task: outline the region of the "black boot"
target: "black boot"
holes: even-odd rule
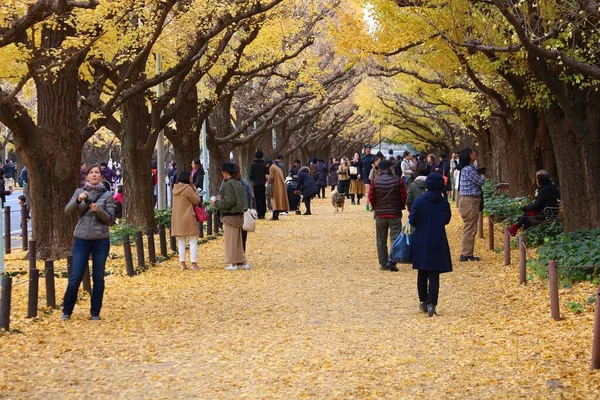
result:
[[[419,310],[425,313],[429,312],[428,311],[427,303],[425,301],[421,301],[419,304]]]
[[[437,315],[436,310],[436,305],[430,304],[428,304],[427,307],[428,316],[431,317],[433,317],[433,315]]]
[[[351,204],[354,205],[355,203],[355,195],[350,195],[351,199]]]

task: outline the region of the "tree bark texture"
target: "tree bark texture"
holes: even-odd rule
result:
[[[152,185],[151,163],[157,137],[157,133],[151,130],[147,105],[142,94],[128,99],[121,107],[123,133],[121,140],[123,156],[124,173],[123,178],[125,183],[124,192],[124,214],[128,224],[147,229],[154,227],[154,209]]]

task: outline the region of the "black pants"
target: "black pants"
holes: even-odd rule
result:
[[[266,213],[266,208],[265,185],[256,185],[258,186],[253,186],[255,199],[256,203],[256,207],[258,218],[264,218]]]
[[[290,211],[295,211],[299,209],[300,203],[300,196],[296,194],[295,193],[295,189],[293,188],[288,188],[287,191],[289,207],[290,207]]]
[[[346,195],[347,195],[349,190],[350,182],[349,180],[340,180],[338,186],[338,192],[343,194]]]
[[[319,185],[319,192],[321,193],[320,197],[323,198],[325,198],[326,186],[327,185]]]
[[[418,293],[420,302],[425,302],[426,300],[427,304],[437,305],[438,300],[439,288],[439,279],[440,273],[437,271],[426,271],[418,270],[417,285]]]
[[[314,194],[310,196],[303,196],[303,201],[305,204],[306,210],[306,214],[311,214],[311,207],[310,205],[312,197],[316,196]]]
[[[242,241],[244,252],[245,254],[246,250],[246,243],[248,232],[242,229]]]

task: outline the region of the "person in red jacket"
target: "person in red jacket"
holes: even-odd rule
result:
[[[392,244],[401,231],[402,227],[402,210],[406,209],[407,191],[403,181],[400,177],[393,175],[391,169],[393,163],[388,160],[384,160],[379,163],[380,175],[375,178],[370,186],[368,196],[375,215],[376,227],[376,238],[378,257],[381,270],[394,272],[398,271],[396,264],[389,260],[388,244],[388,230],[390,233]]]

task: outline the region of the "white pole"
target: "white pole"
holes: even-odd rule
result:
[[[158,208],[162,210],[166,209],[166,196],[165,173],[165,159],[164,136],[164,130],[162,128],[157,137],[157,170],[158,192],[157,200]],[[157,75],[162,73],[162,57],[158,52],[156,55],[156,71]],[[163,94],[163,84],[162,82],[157,85],[157,97],[160,98]]]
[[[204,120],[202,126],[202,164],[205,170],[205,173],[203,185],[205,192],[204,201],[208,201],[210,197],[209,178],[209,169],[210,167],[208,163],[209,159],[207,143],[207,129],[206,125],[208,121]]]

